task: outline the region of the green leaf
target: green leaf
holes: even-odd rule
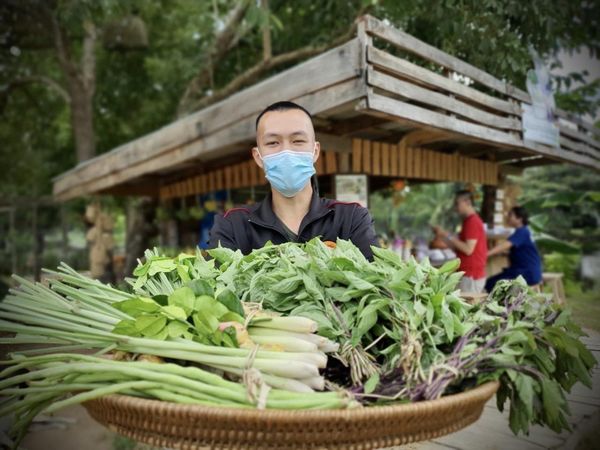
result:
[[[183,309],[186,313],[186,317],[190,315],[195,308],[196,297],[192,289],[186,286],[184,286],[175,290],[171,295],[169,295],[168,301],[169,305],[177,306]]]
[[[124,319],[117,323],[112,331],[113,333],[117,334],[130,336],[135,337],[140,336],[140,332],[138,330],[135,325],[135,320],[128,319]]]
[[[214,290],[208,281],[200,279],[196,279],[186,283],[186,286],[190,288],[193,292],[196,297],[201,295],[205,295],[214,296]]]
[[[225,306],[229,311],[233,312],[242,317],[244,317],[245,313],[241,302],[238,296],[228,288],[226,288],[217,295],[216,300]]]
[[[460,265],[460,260],[458,259],[453,259],[443,264],[441,268],[439,268],[439,273],[441,273],[454,272]]]
[[[178,321],[172,321],[170,322],[169,322],[166,328],[168,331],[169,337],[173,338],[177,338],[185,335],[189,327],[190,326]]]
[[[170,258],[161,258],[159,259],[154,259],[150,261],[150,265],[148,271],[148,275],[152,276],[158,273],[167,273],[172,271],[176,269],[178,264]]]
[[[165,327],[161,329],[157,334],[153,335],[145,336],[151,339],[162,340],[166,340],[169,336],[169,332],[167,328],[168,327]]]
[[[296,277],[288,278],[284,279],[271,286],[270,289],[274,292],[285,294],[293,293],[302,283],[302,276],[294,276]]]
[[[167,322],[167,318],[161,315],[143,315],[136,318],[135,323],[135,327],[139,333],[140,333],[144,336],[152,336],[156,335],[162,331],[165,327]]]
[[[162,312],[172,319],[182,320],[183,321],[187,320],[188,315],[184,309],[180,307],[173,305],[169,305],[161,308],[161,312]]]
[[[364,393],[367,394],[373,393],[379,383],[380,379],[380,377],[378,373],[374,373],[364,384]]]
[[[515,386],[518,394],[526,410],[528,420],[531,420],[533,416],[533,398],[534,396],[533,379],[529,376],[519,373],[516,379]]]
[[[207,295],[203,295],[196,298],[193,309],[201,315],[211,315],[218,319],[228,313],[229,309],[224,305],[212,297]]]
[[[140,297],[135,298],[113,303],[112,304],[113,307],[133,317],[136,317],[142,314],[158,312],[160,309],[160,305],[153,300],[148,298]]]
[[[207,335],[211,335],[218,330],[219,325],[219,321],[214,315],[201,312],[199,312],[193,315],[193,321],[196,328],[201,334]]]

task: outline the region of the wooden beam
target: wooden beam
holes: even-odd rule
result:
[[[531,103],[530,96],[525,92],[494,77],[488,73],[476,67],[442,51],[404,32],[386,24],[379,20],[371,16],[365,16],[366,29],[368,33],[385,40],[404,50],[414,54],[422,58],[440,65],[460,74],[465,75],[477,82],[495,90],[501,93],[527,103]]]
[[[358,40],[354,39],[349,42],[287,70],[242,91],[218,103],[166,126],[154,132],[123,145],[105,154],[88,161],[61,175],[55,179],[55,191],[57,195],[67,196],[64,192],[75,186],[95,178],[100,178],[157,157],[162,153],[184,146],[198,138],[216,134],[224,128],[234,127],[240,122],[252,118],[267,105],[283,98],[300,100],[306,97],[307,103],[319,103],[310,97],[311,93],[319,92],[322,96],[326,87],[333,87],[337,94],[341,89],[337,88],[344,80],[358,81],[357,68],[359,64]],[[315,114],[334,107],[349,100],[352,95],[338,95],[338,101],[322,109],[309,110]],[[252,133],[247,139],[253,138]],[[321,70],[326,66],[328,70]]]
[[[330,133],[341,136],[354,134],[377,126],[389,122],[386,120],[378,117],[362,115],[351,119],[341,120],[334,122],[328,130]]]
[[[490,113],[444,94],[420,87],[414,84],[400,80],[369,67],[367,74],[368,84],[379,88],[389,92],[420,103],[428,105],[434,108],[440,108],[452,113],[469,119],[475,122],[501,129],[522,131],[521,121],[513,117],[505,117]]]
[[[332,134],[317,132],[316,135],[316,140],[320,142],[321,148],[325,150],[330,151],[341,153],[350,153],[352,150],[352,139],[348,137],[337,136]]]

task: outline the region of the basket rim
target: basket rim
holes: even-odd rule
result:
[[[240,419],[274,421],[311,421],[375,419],[380,416],[399,415],[409,415],[433,409],[442,409],[455,407],[459,404],[472,402],[478,399],[489,399],[495,394],[499,387],[499,381],[488,381],[471,389],[432,400],[428,400],[410,403],[402,403],[390,405],[372,406],[340,409],[302,410],[264,409],[210,406],[197,404],[183,404],[118,394],[113,394],[84,402],[84,406],[107,404],[129,408],[157,411],[166,410],[186,415],[209,415],[214,419],[236,417]]]

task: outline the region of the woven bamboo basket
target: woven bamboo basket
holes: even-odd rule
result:
[[[149,445],[184,450],[219,449],[326,449],[363,450],[382,448],[430,439],[456,431],[478,420],[485,404],[498,389],[498,382],[489,382],[465,392],[447,396],[437,400],[414,403],[339,410],[290,411],[223,408],[179,404],[119,395],[111,395],[83,403],[93,418],[113,431]]]

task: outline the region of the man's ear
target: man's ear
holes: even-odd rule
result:
[[[316,141],[315,142],[315,150],[313,159],[313,163],[317,161],[320,155],[320,142]]]
[[[252,150],[252,155],[257,165],[262,169],[264,169],[263,162],[261,158],[260,153],[257,147],[253,147]]]

